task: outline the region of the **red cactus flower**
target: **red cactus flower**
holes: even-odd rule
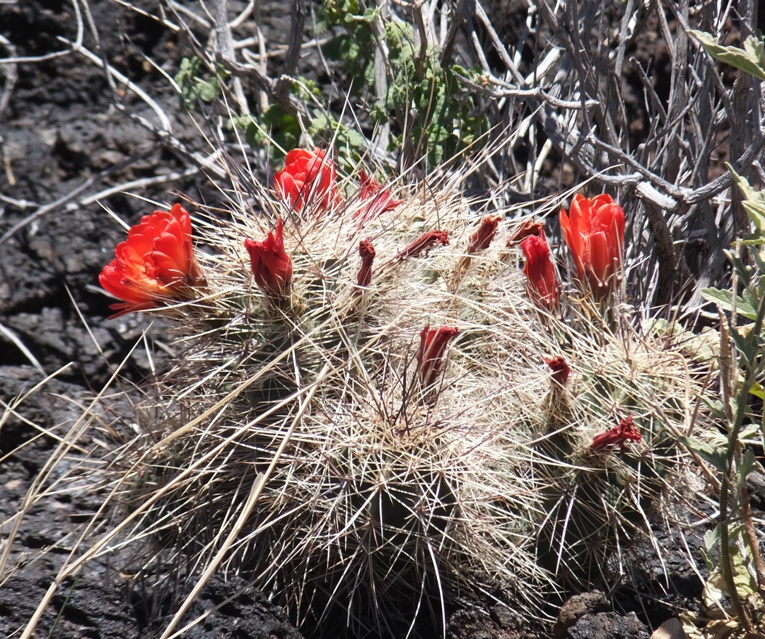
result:
[[[625,217],[622,208],[606,193],[590,199],[578,194],[573,199],[568,214],[561,208],[560,215],[560,223],[564,238],[572,254],[580,281],[587,281],[593,294],[597,299],[601,299],[613,290],[622,265],[622,254],[625,224]]]
[[[534,303],[541,308],[550,312],[555,312],[558,307],[559,299],[559,286],[555,266],[551,258],[550,248],[542,230],[538,235],[528,237],[521,242],[521,247],[525,260],[523,271],[526,277],[527,287],[527,293]]]
[[[619,445],[624,452],[626,443],[630,441],[638,443],[642,442],[642,436],[633,423],[633,414],[621,420],[618,425],[601,434],[594,437],[590,447],[590,451],[604,450]]]
[[[362,288],[369,286],[372,276],[372,266],[376,252],[370,239],[360,240],[359,249],[359,253],[362,264],[357,276],[357,284],[359,288],[356,290],[356,294],[360,293]]]
[[[512,248],[520,244],[527,237],[539,235],[544,233],[544,225],[540,222],[536,222],[527,220],[518,227],[508,237],[506,241],[506,247]]]
[[[496,234],[498,225],[503,219],[502,215],[493,216],[489,215],[484,217],[477,231],[469,237],[468,253],[473,254],[479,251],[484,250],[489,247]]]
[[[365,171],[361,170],[359,174],[360,186],[358,196],[364,206],[355,212],[352,217],[361,226],[363,226],[383,213],[393,210],[403,202],[399,200],[394,199],[389,189],[368,175]]]
[[[566,383],[570,374],[570,368],[566,360],[561,356],[557,356],[552,358],[545,358],[545,362],[551,370],[553,381],[563,387]]]
[[[244,240],[244,245],[250,256],[252,272],[256,283],[265,294],[272,297],[282,297],[287,294],[291,285],[292,271],[292,261],[284,250],[283,227],[283,221],[279,217],[275,231],[269,232],[264,241],[255,241],[248,238]]]
[[[119,311],[114,317],[133,311],[150,309],[167,302],[192,299],[195,294],[194,289],[205,284],[195,257],[191,237],[192,228],[189,213],[179,204],[175,204],[170,211],[156,211],[142,218],[140,223],[129,229],[127,240],[118,244],[115,250],[115,259],[103,268],[99,276],[99,282],[104,289],[125,302],[109,306],[113,310]]]
[[[446,348],[450,340],[458,334],[458,328],[451,326],[443,326],[436,329],[425,326],[420,334],[420,345],[417,357],[419,375],[423,387],[431,387],[438,379],[443,363]]]
[[[442,245],[449,245],[448,233],[444,231],[436,230],[426,232],[403,248],[396,256],[400,259],[404,259],[408,257],[416,257],[424,250],[428,250],[433,246],[437,244]]]
[[[333,160],[327,157],[323,150],[316,148],[312,151],[304,149],[293,149],[286,156],[284,168],[275,174],[274,179],[275,188],[284,200],[297,211],[301,211],[308,204],[317,203],[324,208],[328,207],[338,199],[338,193],[336,183],[336,169]]]

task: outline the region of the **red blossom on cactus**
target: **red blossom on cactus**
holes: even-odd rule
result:
[[[637,443],[642,442],[642,435],[633,424],[633,414],[621,420],[618,425],[594,437],[590,447],[591,451],[605,450],[617,445],[624,451],[626,443],[631,441]]]
[[[359,170],[359,176],[360,184],[358,196],[363,206],[355,212],[352,217],[361,226],[363,226],[383,213],[393,210],[403,202],[394,198],[388,188],[378,182],[367,174],[364,170]]]
[[[622,208],[606,193],[590,199],[578,194],[573,199],[568,213],[562,208],[560,212],[560,223],[564,238],[572,255],[580,281],[587,282],[594,296],[598,299],[602,299],[614,289],[618,275],[621,270],[625,223],[625,217]]]
[[[509,235],[506,241],[506,247],[512,248],[520,244],[525,238],[532,236],[536,236],[544,233],[544,225],[540,222],[536,222],[528,220],[523,223],[514,231]]]
[[[416,257],[424,250],[428,250],[437,244],[442,245],[449,245],[449,240],[448,233],[440,230],[433,230],[422,234],[419,238],[411,242],[400,251],[397,256],[400,260],[410,257]]]
[[[376,253],[375,249],[370,239],[360,240],[359,249],[359,254],[361,258],[361,265],[357,277],[357,284],[359,288],[355,292],[360,294],[360,289],[369,286],[372,276],[372,266]]]
[[[274,179],[275,188],[284,200],[297,211],[301,211],[305,206],[314,203],[326,208],[338,199],[338,193],[336,183],[336,169],[333,160],[327,157],[323,150],[316,148],[312,151],[304,149],[293,149],[286,155],[284,168],[275,174]]]
[[[244,240],[244,245],[249,254],[251,262],[251,269],[256,283],[265,294],[272,297],[284,297],[288,292],[291,284],[292,272],[292,261],[285,251],[283,233],[283,220],[279,217],[275,230],[268,233],[264,241],[255,241],[248,238]]]
[[[168,302],[193,299],[195,287],[204,286],[204,279],[195,257],[191,238],[192,228],[189,213],[179,204],[175,204],[170,211],[156,211],[142,218],[140,223],[130,228],[127,240],[118,244],[115,250],[115,259],[103,268],[99,276],[99,283],[107,291],[124,302],[112,305],[110,309],[119,311],[114,317],[133,311],[151,309]]]
[[[555,313],[559,302],[559,286],[555,266],[551,258],[551,252],[543,231],[541,229],[538,235],[533,235],[526,238],[521,242],[521,247],[525,260],[523,271],[526,278],[527,292],[532,301],[544,310]]]
[[[570,374],[570,368],[566,360],[561,356],[557,356],[552,358],[545,358],[545,362],[551,370],[553,381],[562,386],[566,384]]]
[[[425,326],[420,334],[420,345],[417,356],[418,369],[421,382],[424,387],[431,387],[437,380],[441,371],[447,346],[450,340],[458,334],[458,328],[453,326],[444,326],[437,328],[432,328]]]
[[[468,253],[473,254],[479,251],[487,249],[494,238],[496,234],[498,225],[503,219],[502,215],[493,216],[489,215],[484,217],[477,231],[469,237]]]

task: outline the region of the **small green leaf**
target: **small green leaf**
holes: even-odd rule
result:
[[[181,92],[181,103],[188,108],[199,100],[209,103],[217,99],[223,88],[223,82],[230,74],[219,64],[214,75],[204,74],[200,78],[201,61],[197,56],[181,59],[180,68],[174,79]]]
[[[694,438],[686,437],[682,437],[681,441],[687,449],[695,453],[705,461],[709,463],[721,473],[727,472],[727,458],[726,451],[724,447],[717,449],[706,443]]]
[[[733,166],[727,165],[733,176],[733,178],[745,199],[742,203],[756,230],[759,236],[765,236],[765,193],[753,189],[745,177],[738,175],[732,167]]]
[[[709,408],[711,416],[715,419],[721,421],[725,420],[726,418],[725,406],[721,401],[717,400],[713,400],[705,395],[701,397],[701,398],[708,408]]]
[[[365,10],[361,17],[365,22],[372,23],[375,19],[381,13],[381,9],[376,7],[370,7]]]
[[[738,469],[737,480],[737,486],[740,491],[750,474],[754,471],[757,464],[755,456],[750,449],[745,450]]]
[[[739,439],[742,443],[755,445],[759,444],[760,425],[757,423],[752,423],[742,428],[739,435]],[[755,381],[756,386],[761,389],[762,389],[761,385]]]
[[[752,75],[761,80],[765,80],[765,53],[763,53],[763,40],[758,40],[751,36],[746,40],[744,49],[728,46],[719,45],[714,37],[710,34],[695,30],[688,30],[688,34],[698,41],[705,50],[714,58]]]
[[[719,525],[713,529],[706,532],[703,537],[704,545],[706,552],[709,553],[719,544],[720,540],[720,530]]]
[[[741,598],[744,599],[757,592],[757,584],[747,565],[750,561],[749,557],[744,556],[738,544],[731,544],[730,553],[733,566],[733,579],[736,591]]]
[[[709,301],[718,304],[724,310],[729,312],[733,310],[733,293],[728,290],[724,290],[713,288],[705,288],[700,291],[702,296]],[[747,304],[742,298],[736,296],[736,311],[739,315],[751,320],[755,320],[757,314],[755,309],[751,304]]]

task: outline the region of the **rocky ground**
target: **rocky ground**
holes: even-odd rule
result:
[[[154,207],[131,194],[159,202],[173,201],[177,192],[214,204],[220,197],[209,178],[189,158],[207,145],[178,105],[178,98],[165,74],[172,76],[192,45],[139,11],[156,9],[149,0],[128,6],[109,0],[94,0],[75,13],[73,3],[18,1],[0,3],[0,57],[22,59],[17,63],[0,66],[0,324],[0,397],[5,413],[0,424],[0,528],[7,537],[20,510],[26,510],[10,549],[9,564],[19,567],[0,589],[0,636],[18,636],[76,541],[76,535],[102,503],[99,494],[86,489],[52,494],[31,507],[24,502],[61,438],[122,362],[119,389],[151,377],[173,350],[162,341],[161,327],[149,327],[148,337],[133,351],[148,322],[130,315],[110,321],[107,298],[98,288],[96,276],[125,232],[109,214],[109,209],[130,225]],[[554,633],[558,638],[643,638],[700,594],[701,582],[682,556],[673,554],[679,540],[659,537],[666,549],[669,581],[656,561],[646,561],[636,578],[637,585],[616,594],[617,609],[597,592],[573,599],[564,607]],[[114,564],[96,562],[74,579],[62,583],[42,617],[35,636],[113,638],[151,637],[162,623],[146,613],[146,593],[132,592]],[[241,583],[212,580],[188,614],[188,620],[230,600],[183,636],[288,638],[301,636],[262,595]],[[540,637],[543,632],[521,627],[506,607],[487,607],[452,610],[446,636],[458,639]],[[72,49],[81,27],[83,47],[100,54],[153,98],[169,120],[174,139],[162,134],[157,112],[123,85],[110,86],[100,62]],[[260,23],[269,40],[283,41],[289,24],[281,2],[261,2]],[[110,445],[109,414],[104,414],[80,444],[94,447]],[[58,466],[47,479],[49,486],[70,469]],[[112,402],[110,411],[130,410],[126,403]],[[46,376],[54,377],[41,388],[33,390]]]

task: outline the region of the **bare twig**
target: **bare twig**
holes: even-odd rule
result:
[[[5,85],[0,96],[0,118],[8,106],[12,94],[18,77],[17,67],[17,63],[11,63],[1,67],[5,77]],[[0,45],[6,48],[12,60],[16,55],[16,48],[9,40],[0,34]]]
[[[219,51],[223,60],[228,63],[235,63],[236,59],[233,39],[227,13],[228,0],[215,0],[215,26]],[[241,113],[246,114],[250,112],[249,107],[243,89],[240,77],[234,77],[233,81],[234,95]]]
[[[10,57],[4,59],[0,59],[0,65],[15,65],[23,63],[34,63],[41,62],[69,55],[80,48],[83,42],[84,28],[81,11],[78,0],[70,0],[74,10],[75,18],[77,26],[77,30],[74,43],[70,41],[71,47],[67,49],[37,56]]]
[[[285,60],[280,78],[275,87],[276,93],[283,95],[289,91],[292,80],[298,66],[302,44],[306,15],[305,0],[292,0],[291,5],[291,23],[290,28],[289,43]]]
[[[38,360],[34,356],[15,333],[1,323],[0,324],[0,334],[16,346],[32,365],[36,369],[45,376],[45,371]]]
[[[136,154],[125,160],[106,169],[91,177],[70,192],[55,201],[41,207],[28,216],[16,223],[0,237],[0,246],[32,222],[53,211],[72,211],[86,206],[115,194],[143,188],[151,185],[165,183],[184,178],[197,173],[200,169],[195,166],[181,172],[175,172],[158,176],[139,179],[117,185],[80,199],[75,199],[81,194],[111,174],[116,173],[133,164],[137,161],[149,155],[155,149],[151,149]]]

